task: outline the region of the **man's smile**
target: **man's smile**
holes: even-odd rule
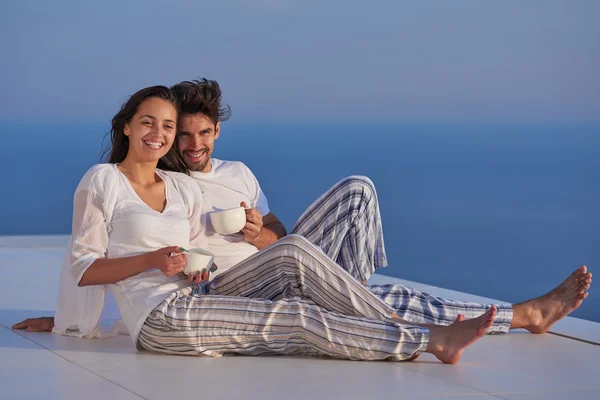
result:
[[[207,150],[205,149],[198,151],[185,151],[184,154],[185,155],[191,159],[193,161],[199,161],[202,157],[203,155],[207,153]]]

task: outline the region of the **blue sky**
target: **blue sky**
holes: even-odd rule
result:
[[[0,120],[108,120],[127,96],[146,85],[167,84],[203,76],[219,80],[233,109],[235,122],[321,122],[326,123],[407,122],[600,123],[600,1],[507,1],[497,2],[465,1],[414,2],[390,1],[281,1],[277,0],[204,2],[200,1],[21,1],[3,2],[0,6],[0,88]]]

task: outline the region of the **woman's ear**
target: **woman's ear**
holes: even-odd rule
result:
[[[128,136],[129,136],[130,133],[129,124],[125,124],[123,130],[125,135]]]

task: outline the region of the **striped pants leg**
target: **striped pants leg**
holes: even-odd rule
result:
[[[291,232],[306,237],[309,241],[318,246],[332,259],[359,281],[366,281],[376,269],[387,266],[381,219],[375,186],[369,178],[364,176],[350,176],[341,180],[314,202],[302,215],[293,227]],[[425,324],[448,325],[454,321],[459,313],[464,315],[467,319],[476,317],[484,313],[491,305],[455,301],[436,297],[399,284],[395,285],[380,285],[366,286],[370,291],[393,308],[400,317],[413,324]],[[497,305],[498,312],[493,325],[488,333],[507,333],[512,320],[512,306]]]
[[[374,273],[375,269],[388,266],[384,243],[382,225],[377,195],[374,184],[367,176],[349,176],[338,182],[311,205],[301,216],[292,228],[291,233],[303,236],[323,250],[331,259],[335,261],[359,281],[366,281]]]
[[[412,324],[422,324],[449,325],[456,320],[458,314],[463,314],[466,319],[476,318],[486,312],[493,305],[450,300],[438,297],[398,284],[389,284],[387,285],[374,285],[367,287],[371,292],[395,310],[399,317]],[[510,328],[513,315],[512,305],[496,304],[498,311],[492,325],[486,334],[506,334]]]
[[[291,235],[280,240],[215,278],[209,285],[193,285],[174,293],[152,312],[141,329],[139,343],[144,349],[161,353],[218,356],[233,354],[255,355],[284,354],[322,355],[353,360],[406,360],[424,351],[429,341],[429,331],[424,328],[400,325],[390,319],[393,310],[342,269],[317,247],[301,236]]]

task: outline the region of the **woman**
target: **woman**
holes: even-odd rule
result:
[[[67,311],[71,305],[62,289],[55,322],[61,333],[67,333],[70,325],[96,327],[101,312],[105,284],[114,292],[120,312],[136,346],[157,353],[219,356],[232,353],[254,355],[269,353],[326,355],[338,358],[365,360],[411,360],[425,351],[448,363],[456,363],[466,347],[484,334],[491,325],[496,311],[495,306],[480,317],[465,322],[461,316],[451,326],[426,328],[404,325],[391,309],[303,237],[291,235],[276,242],[268,250],[252,256],[208,283],[200,283],[208,278],[207,272],[186,279],[182,274],[186,261],[185,256],[177,253],[180,246],[204,247],[206,243],[202,218],[202,194],[195,181],[181,173],[165,171],[156,167],[184,171],[183,166],[171,148],[175,138],[177,111],[174,99],[166,87],[158,86],[141,90],[132,96],[113,119],[110,163],[93,166],[81,180],[75,195],[72,240],[69,253],[70,273],[77,285],[87,290],[76,310]]]

